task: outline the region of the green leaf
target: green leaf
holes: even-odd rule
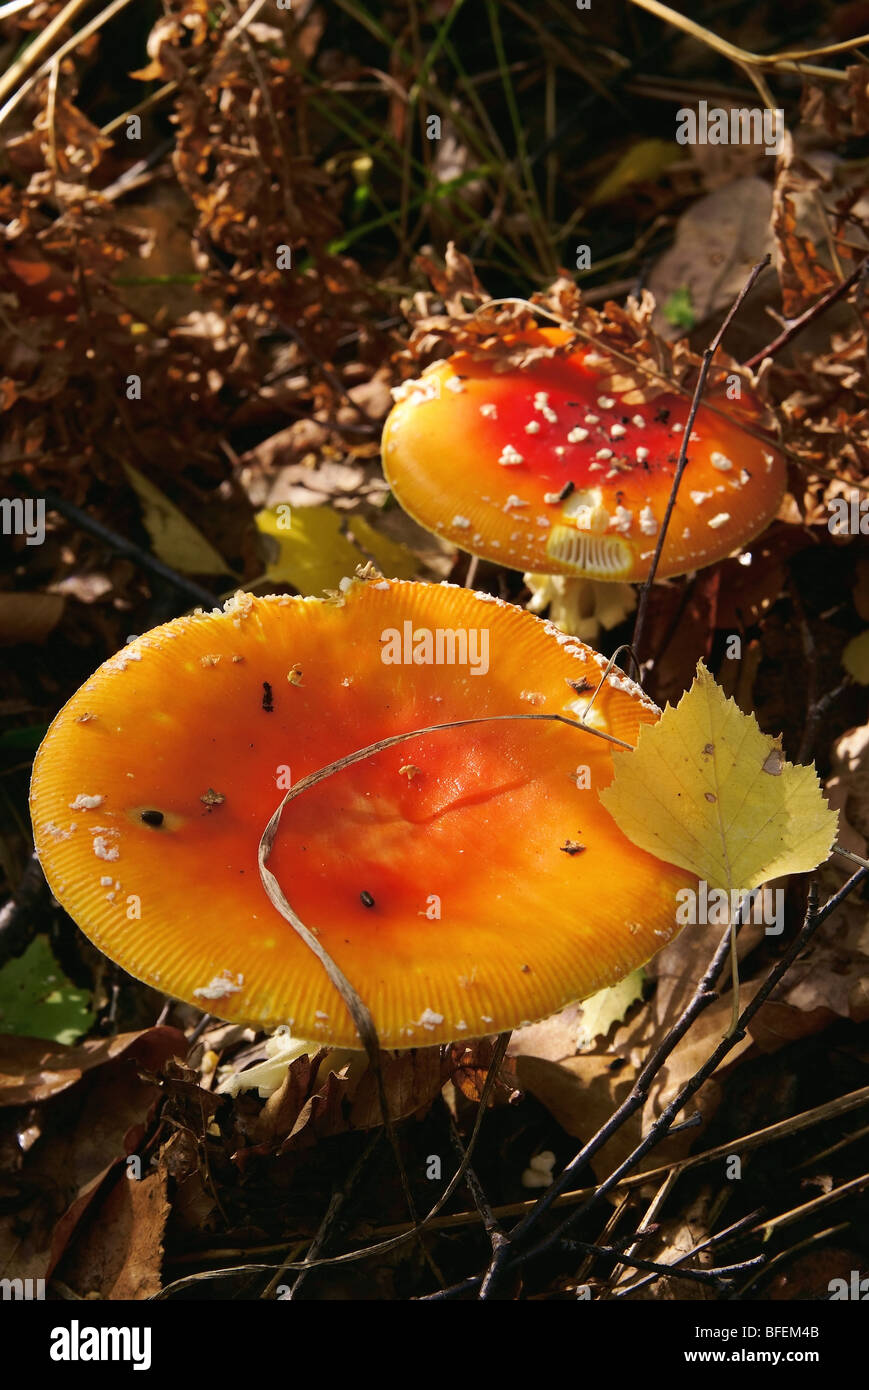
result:
[[[669,323],[678,328],[688,330],[694,327],[696,317],[690,288],[686,286],[681,286],[671,294],[662,306],[662,312]]]
[[[0,971],[0,1032],[42,1038],[68,1045],[73,1044],[91,1028],[95,1015],[91,1008],[89,991],[77,988],[64,976],[45,937],[37,936],[21,957],[10,961]]]

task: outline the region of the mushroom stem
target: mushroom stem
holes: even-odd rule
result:
[[[633,586],[623,582],[601,581],[581,576],[567,576],[526,573],[523,579],[533,595],[525,606],[533,613],[541,613],[548,605],[550,620],[564,631],[594,645],[601,629],[608,630],[615,627],[636,608],[636,595]]]

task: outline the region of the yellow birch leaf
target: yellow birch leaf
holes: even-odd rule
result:
[[[693,685],[674,708],[667,706],[658,724],[641,727],[636,750],[613,752],[615,777],[599,798],[624,834],[640,848],[691,871],[713,888],[745,892],[769,880],[789,873],[810,871],[828,858],[836,834],[837,816],[826,804],[814,766],[796,766],[784,761],[780,739],[763,734],[753,715],[746,715],[723,692],[701,661]]]
[[[865,685],[869,684],[869,628],[856,637],[849,641],[842,654],[842,664],[845,670],[859,683]]]
[[[316,595],[327,589],[337,589],[342,578],[353,576],[357,567],[372,559],[385,575],[395,578],[411,577],[417,568],[415,558],[405,548],[378,534],[363,518],[339,513],[328,506],[299,508],[281,505],[261,510],[255,518],[258,529],[278,543],[279,551],[267,564],[266,573],[272,582],[293,584],[304,595]],[[353,534],[356,542],[343,532],[345,525]]]
[[[362,564],[369,555],[383,575],[388,578],[403,579],[413,578],[420,566],[416,557],[408,547],[380,533],[361,514],[351,513],[348,523],[348,529],[354,540],[364,553],[359,560]]]
[[[292,584],[303,595],[316,595],[327,589],[337,590],[342,578],[354,576],[357,565],[364,562],[364,557],[341,531],[342,518],[329,506],[299,508],[282,505],[265,509],[256,514],[255,521],[261,533],[277,541],[279,548],[277,556],[267,562],[266,572],[272,582]]]
[[[203,535],[165,495],[134,466],[124,462],[124,470],[142,505],[142,519],[155,553],[159,559],[181,573],[224,574],[233,573],[225,560]]]
[[[643,997],[644,970],[639,968],[626,976],[616,984],[599,991],[582,1002],[582,1016],[577,1036],[577,1047],[581,1050],[589,1048],[597,1037],[606,1037],[613,1024],[624,1020],[632,1004]]]
[[[638,141],[623,154],[612,169],[595,188],[588,200],[589,207],[609,202],[621,196],[628,188],[641,181],[657,181],[667,168],[682,157],[682,151],[674,142],[651,138]]]

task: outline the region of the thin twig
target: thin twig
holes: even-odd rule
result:
[[[687,420],[682,433],[679,456],[667,505],[648,575],[640,590],[637,612],[632,639],[632,648],[639,654],[650,590],[655,578],[679,488],[688,460],[687,452],[693,427],[709,371],[715,354],[730,324],[762,271],[770,262],[771,258],[769,254],[752,268],[748,278],[720,327],[704,353]]]
[[[40,491],[34,488],[25,480],[18,478],[15,484],[35,499],[44,501],[47,507],[57,511],[77,527],[104,543],[119,555],[131,560],[140,567],[166,582],[192,602],[210,609],[219,606],[219,598],[213,593],[173,569],[132,541],[106,526],[88,513],[50,489]]]
[[[325,1249],[340,1214],[369,1159],[379,1144],[382,1137],[382,1130],[377,1130],[358,1157],[338,1190],[334,1192],[322,1221],[308,1251],[308,1257],[311,1262],[310,1267],[299,1271],[286,1297],[286,1302],[295,1299],[315,1265],[317,1256]],[[261,1294],[263,1300],[274,1297],[281,1280],[289,1268],[293,1257],[288,1256],[286,1261],[282,1263]]]
[[[847,294],[869,271],[869,256],[857,265],[848,277],[822,295],[799,317],[790,321],[785,329],[765,347],[754,354],[743,364],[747,369],[754,370],[766,358],[775,356],[812,322],[816,319],[829,307]]]

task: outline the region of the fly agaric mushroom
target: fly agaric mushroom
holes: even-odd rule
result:
[[[257,868],[259,837],[291,783],[387,736],[452,721],[524,713],[581,716],[602,676],[606,659],[522,610],[461,588],[379,580],[349,582],[338,601],[239,594],[222,609],[181,617],[144,634],[102,665],[56,716],[35,758],[30,806],[38,854],[52,891],[95,944],[136,978],[220,1016],[336,1046],[360,1046],[348,1009],[319,961],[265,893]],[[631,845],[596,797],[612,778],[612,743],[564,723],[497,719],[415,736],[335,772],[287,803],[268,864],[288,899],[368,1005],[384,1047],[400,1048],[486,1034],[537,1019],[626,975],[676,935],[676,890],[696,880]],[[630,744],[660,713],[630,680],[609,674],[588,714],[589,726]]]
[[[538,358],[525,367],[498,371],[499,363],[459,353],[428,368],[420,379],[402,384],[385,426],[382,450],[384,471],[397,500],[416,521],[463,549],[497,563],[543,575],[583,576],[600,581],[641,581],[648,576],[671,488],[691,402],[678,393],[663,391],[644,403],[632,381],[625,390],[624,368],[606,353],[582,345],[563,356]],[[759,403],[744,389],[737,407],[720,391],[710,392],[698,410],[689,443],[688,459],[656,573],[661,579],[717,562],[763,530],[775,515],[785,489],[785,463],[780,452],[742,427],[759,419]],[[541,329],[528,342],[561,347],[572,340],[567,329]]]

